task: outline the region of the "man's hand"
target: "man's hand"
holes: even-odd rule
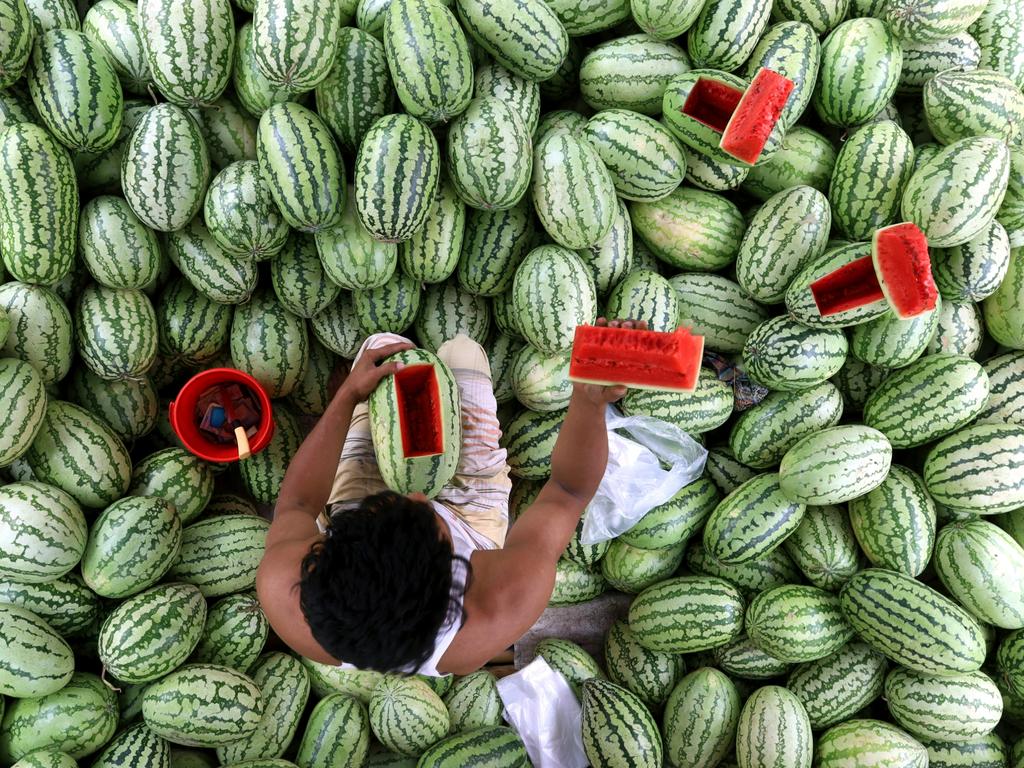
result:
[[[386,358],[399,352],[414,348],[413,344],[406,342],[400,342],[377,348],[365,350],[357,363],[353,366],[346,379],[338,391],[338,397],[351,397],[355,403],[362,402],[366,400],[381,380],[401,370],[403,364],[397,362],[381,363]]]
[[[596,405],[604,405],[616,402],[626,395],[627,387],[623,385],[605,386],[590,384],[574,384],[574,392]],[[601,317],[594,324],[599,327],[604,327],[643,330],[648,330],[648,325],[646,321],[620,320],[611,320]]]

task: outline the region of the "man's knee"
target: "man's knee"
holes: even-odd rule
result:
[[[461,333],[444,342],[438,350],[438,357],[451,368],[473,369],[480,370],[489,374],[490,370],[488,357],[482,346],[478,342],[466,335]]]

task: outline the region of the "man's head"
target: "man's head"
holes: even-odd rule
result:
[[[442,533],[432,507],[422,498],[409,498],[390,492],[367,497],[358,508],[335,513],[325,538],[315,544],[303,561],[300,588],[300,606],[316,641],[333,657],[361,668],[391,671],[421,664],[431,656],[440,626],[462,617],[451,615],[457,606],[451,598],[453,552],[449,541]]]

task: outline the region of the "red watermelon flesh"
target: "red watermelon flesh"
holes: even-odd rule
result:
[[[876,275],[882,291],[896,315],[902,319],[907,319],[935,309],[937,305],[938,291],[933,278],[926,236],[916,224],[906,222],[878,229],[873,238],[872,258]]]
[[[394,374],[403,451],[405,458],[429,456],[444,453],[444,447],[440,392],[435,369],[431,364],[409,365]]]
[[[683,106],[682,112],[720,133],[725,130],[743,96],[742,91],[717,80],[700,77],[694,85]]]
[[[693,392],[696,388],[703,355],[704,337],[692,335],[689,329],[681,328],[671,333],[595,326],[580,326],[576,329],[571,356],[569,375],[570,381],[606,385],[625,385],[633,388]]]
[[[821,316],[826,317],[883,300],[884,296],[875,273],[872,256],[863,256],[820,278],[809,286]]]
[[[793,81],[770,69],[760,68],[741,98],[723,131],[720,147],[725,153],[749,165],[754,165],[759,158],[782,113],[784,107],[795,86]]]

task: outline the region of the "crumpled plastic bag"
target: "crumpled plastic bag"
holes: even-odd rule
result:
[[[504,705],[504,719],[516,729],[525,746],[534,768],[586,768],[589,764],[582,744],[582,716],[580,704],[564,677],[552,669],[542,657],[538,657],[518,672],[498,680],[497,688]]]
[[[613,539],[633,526],[650,510],[670,500],[681,488],[701,477],[707,458],[707,450],[676,425],[652,417],[640,415],[624,416],[610,406],[607,420],[609,455],[607,469],[596,494],[586,511],[581,538],[585,546]],[[618,430],[627,433],[632,439],[619,435]]]

